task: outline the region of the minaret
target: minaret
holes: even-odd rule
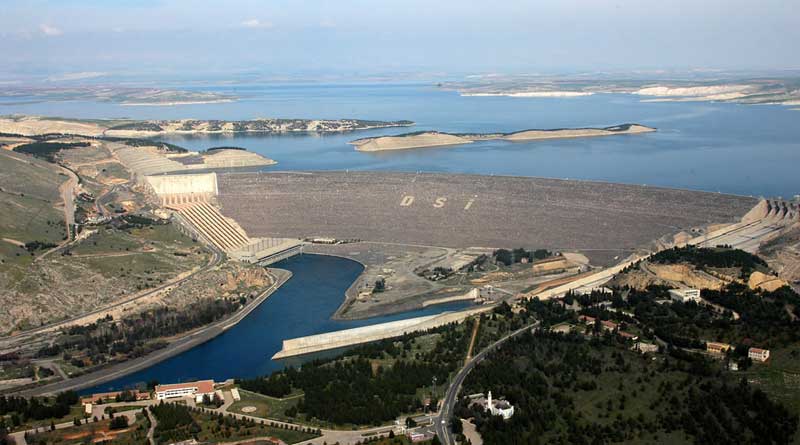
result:
[[[492,394],[491,389],[488,393],[488,407],[489,411],[493,414],[494,412],[494,408],[492,404]]]

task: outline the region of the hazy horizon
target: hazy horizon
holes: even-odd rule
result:
[[[572,0],[532,4],[524,1],[492,2],[382,2],[379,9],[368,1],[310,2],[232,0],[221,5],[210,1],[160,0],[102,2],[98,0],[6,0],[0,22],[0,49],[5,56],[5,67],[0,70],[0,80],[84,81],[89,79],[174,78],[189,79],[304,76],[309,78],[391,76],[414,78],[444,78],[476,73],[520,74],[595,71],[612,72],[629,71],[656,72],[706,69],[760,71],[800,69],[795,42],[800,41],[800,19],[791,2],[774,0],[759,2],[712,0],[699,4],[685,0],[656,2]]]

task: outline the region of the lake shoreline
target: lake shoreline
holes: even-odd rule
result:
[[[627,123],[613,126],[598,128],[590,128],[531,129],[507,133],[450,133],[434,131],[427,131],[388,136],[383,136],[357,139],[349,142],[358,152],[372,152],[415,149],[461,145],[481,141],[489,141],[496,140],[514,142],[525,142],[543,140],[566,139],[638,134],[654,132],[658,129],[638,124]]]

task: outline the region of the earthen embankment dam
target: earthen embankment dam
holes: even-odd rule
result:
[[[379,242],[450,247],[519,247],[579,250],[584,252],[597,264],[611,264],[616,256],[627,253],[665,235],[710,224],[735,222],[758,202],[755,198],[704,192],[599,182],[517,177],[372,172],[263,172],[261,173],[220,173],[218,201],[223,214],[234,219],[250,234],[261,237],[326,237]]]

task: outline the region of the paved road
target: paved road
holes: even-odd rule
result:
[[[25,433],[35,433],[35,430],[27,430],[9,434],[15,441],[16,445],[27,445],[27,442],[25,438]],[[140,411],[136,410],[129,411],[126,411],[115,414],[115,416],[124,416],[128,418],[129,425],[134,425],[136,418],[136,414]],[[74,421],[70,421],[54,425],[57,430],[75,427]],[[93,415],[100,418],[100,415],[105,413],[93,409]],[[104,409],[107,405],[100,405],[95,408]],[[39,428],[40,433],[44,429],[48,429],[50,428]]]
[[[42,360],[33,360],[32,363],[49,369],[53,371],[59,375],[63,380],[69,379],[69,377],[58,364],[54,359],[44,359]]]
[[[322,436],[301,442],[294,445],[309,445],[313,444],[320,445],[325,443],[329,444],[352,445],[363,442],[366,438],[381,435],[387,435],[392,431],[394,427],[390,425],[357,430],[321,430]],[[271,420],[269,420],[269,424],[274,423],[278,425],[282,425],[290,428],[296,426],[302,428],[306,426]],[[265,419],[239,414],[233,414],[236,418],[253,420],[259,422]]]
[[[150,422],[150,426],[148,430],[147,437],[150,444],[151,445],[156,445],[156,440],[154,436],[154,433],[156,428],[158,424],[157,420],[154,415],[148,413],[148,418]]]
[[[169,287],[177,286],[191,279],[198,274],[206,271],[221,264],[225,257],[223,252],[212,246],[208,246],[212,253],[212,257],[206,265],[194,272],[180,279],[163,284],[143,293],[135,294],[125,299],[117,301],[110,305],[99,308],[67,319],[52,323],[28,330],[13,336],[0,340],[0,350],[15,349],[23,347],[31,343],[42,341],[37,336],[43,333],[57,330],[75,323],[82,318],[94,316],[107,312],[113,308],[133,302],[140,299],[146,298],[164,290]]]
[[[105,207],[104,201],[111,200],[113,193],[117,191],[119,187],[118,185],[114,185],[109,189],[99,196],[95,198],[95,208],[98,213],[103,216],[109,216],[109,213]]]
[[[771,221],[762,219],[747,223],[738,223],[717,231],[691,239],[687,244],[703,247],[714,246],[721,244],[727,244],[733,247],[745,250],[752,249],[753,245],[757,246],[766,237],[781,229]],[[607,282],[625,268],[639,261],[643,261],[651,257],[653,253],[635,258],[567,283],[533,294],[528,294],[526,298],[536,297],[543,299],[560,298],[570,291],[590,290]]]
[[[62,197],[64,204],[64,209],[66,229],[67,241],[72,240],[72,232],[71,230],[74,223],[75,204],[74,206],[75,188],[79,182],[77,175],[71,170],[67,168],[61,168],[68,175],[69,179],[61,186]]]
[[[36,257],[37,261],[45,257],[71,243],[73,240],[72,228],[74,224],[75,205],[74,201],[75,193],[75,189],[79,182],[77,175],[70,169],[59,165],[62,171],[68,176],[68,180],[59,186],[59,190],[63,203],[63,207],[65,227],[65,232],[66,238],[55,247],[48,250]]]
[[[436,432],[443,444],[450,445],[456,443],[450,432],[448,422],[452,416],[458,393],[463,382],[471,370],[491,351],[509,339],[520,334],[526,330],[537,326],[538,322],[507,335],[479,353],[462,368],[453,379],[447,391],[435,426]],[[759,241],[778,230],[778,225],[762,220],[743,224],[735,225],[710,236],[694,238],[690,243],[700,246],[710,246],[720,244],[729,244],[734,247],[745,248],[757,245]],[[546,298],[557,298],[563,296],[568,290],[583,289],[589,289],[600,285],[608,281],[616,272],[624,267],[637,261],[647,259],[650,255],[595,273],[580,280],[539,293],[535,296],[546,296]]]
[[[450,431],[448,421],[452,416],[461,386],[469,373],[479,363],[492,351],[510,339],[537,327],[541,322],[537,321],[513,332],[500,339],[477,354],[465,364],[452,380],[450,385],[447,390],[444,398],[442,402],[442,407],[435,421],[436,434],[444,445],[454,445],[455,441]]]
[[[291,277],[291,272],[279,270],[280,276],[274,276],[275,271],[269,271],[274,282],[244,309],[232,316],[197,330],[172,342],[165,348],[141,357],[84,375],[74,377],[66,381],[61,381],[21,391],[16,394],[27,396],[36,396],[52,394],[69,390],[77,390],[97,385],[149,367],[159,362],[192,348],[213,338],[234,326],[248,315]]]

